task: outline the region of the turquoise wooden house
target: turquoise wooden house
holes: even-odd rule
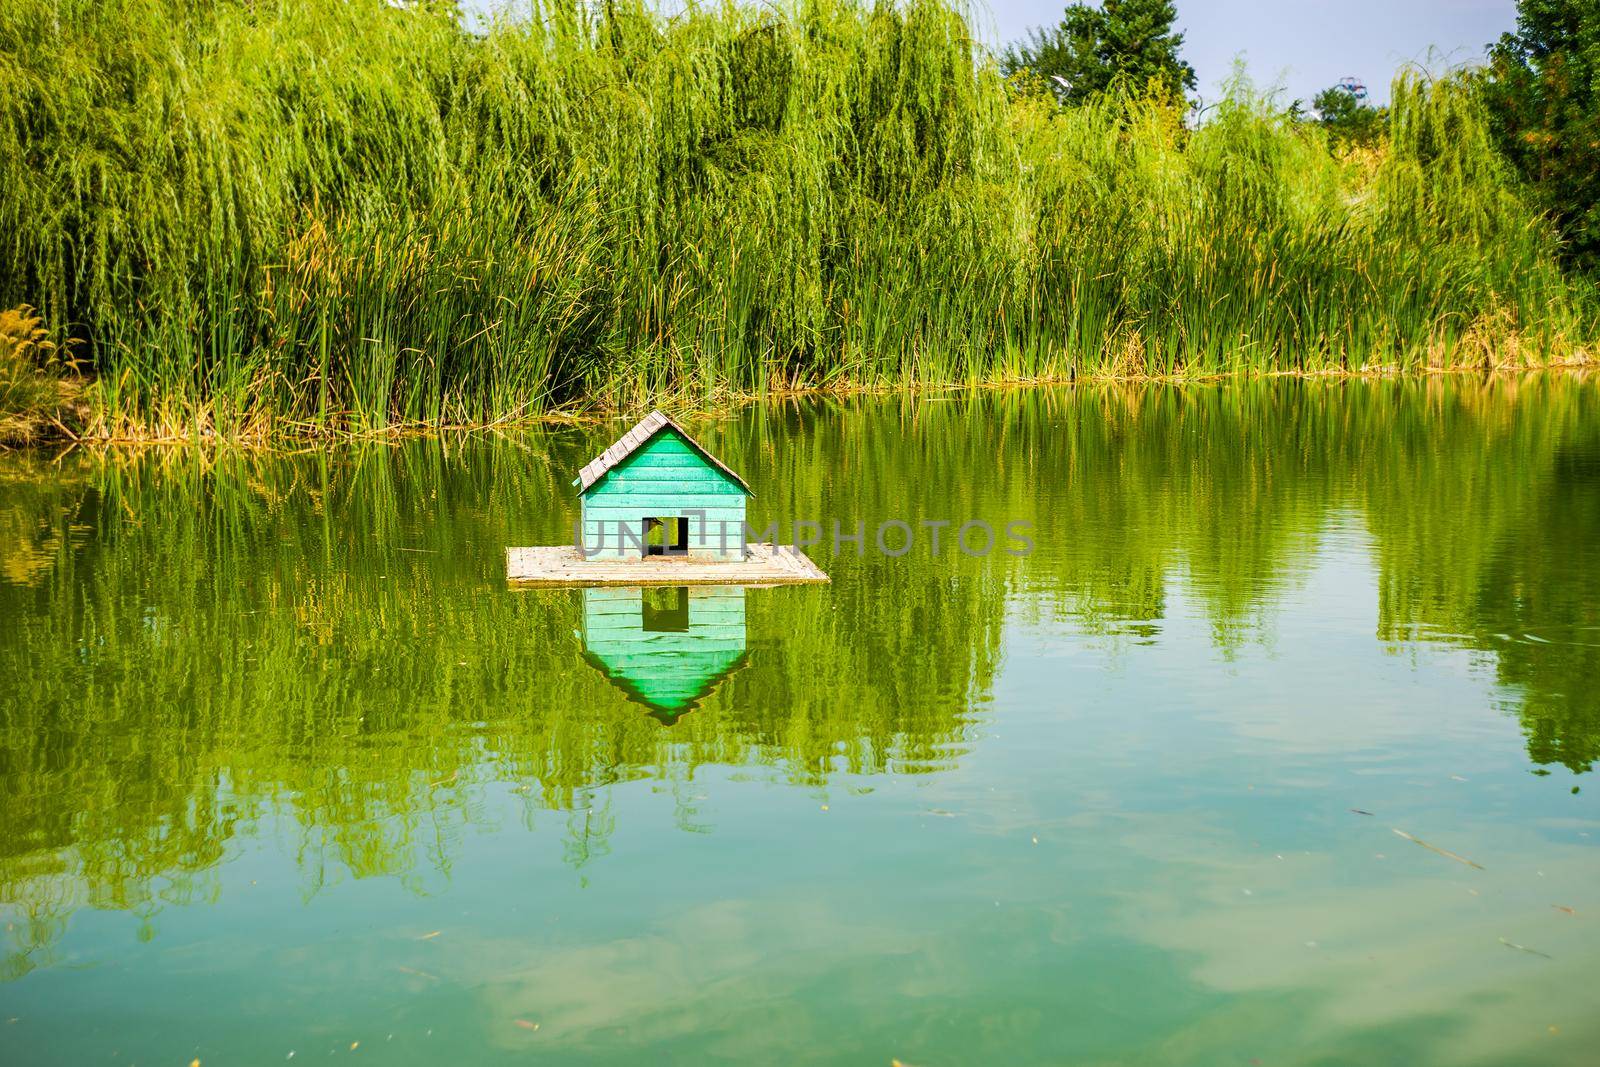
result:
[[[745,588],[737,586],[585,588],[582,640],[586,658],[631,700],[644,706],[652,716],[669,726],[705,699],[723,679],[744,664],[746,655]]]
[[[617,560],[646,557],[684,557],[720,560],[745,559],[744,522],[750,489],[743,480],[664,414],[655,410],[584,467],[573,484],[579,487],[582,512],[583,555],[590,560]]]

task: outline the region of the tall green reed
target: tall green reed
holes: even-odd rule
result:
[[[247,3],[235,0],[15,0],[0,10],[0,302],[31,304],[93,360],[98,431],[172,434],[367,431],[399,424],[487,424],[574,406],[636,407],[665,394],[709,403],[728,393],[972,380],[1535,363],[1578,355],[1600,330],[1594,295],[1559,273],[1551,230],[1524,201],[1489,143],[1479,105],[1461,81],[1404,74],[1394,86],[1393,138],[1375,151],[1343,155],[1239,79],[1197,125],[1161,102],[1120,96],[1066,112],[1022,82],[1007,85],[949,0],[803,0],[778,7],[702,6],[665,20],[636,0],[593,6],[538,0],[474,36],[441,13],[365,0]]]

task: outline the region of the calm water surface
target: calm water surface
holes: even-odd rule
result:
[[[573,473],[624,426],[268,455],[173,452],[0,459],[0,1063],[376,1062],[1086,1064],[1592,1064],[1600,1061],[1600,812],[1589,772],[1600,753],[1600,385],[1577,378],[1006,392],[764,408],[692,427],[755,487],[752,520],[1032,522],[1035,552],[974,558],[922,536],[906,557],[814,548],[832,586],[751,590],[717,601],[507,589],[503,548],[570,538]]]

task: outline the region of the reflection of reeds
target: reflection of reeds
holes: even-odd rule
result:
[[[603,851],[610,826],[603,787],[648,776],[687,780],[703,764],[737,765],[812,786],[839,772],[926,771],[950,766],[961,750],[972,696],[989,685],[1000,620],[998,588],[987,583],[955,597],[927,575],[902,577],[895,600],[874,604],[873,643],[841,634],[826,601],[768,600],[752,613],[751,632],[770,636],[761,671],[743,671],[668,732],[584,663],[573,635],[582,618],[573,595],[506,592],[500,554],[463,549],[561,537],[569,473],[608,426],[549,439],[533,458],[525,442],[474,439],[461,446],[424,441],[285,456],[225,450],[76,453],[49,470],[33,455],[17,492],[0,493],[0,528],[31,531],[16,566],[0,541],[0,616],[31,621],[0,633],[0,676],[38,678],[39,687],[0,694],[0,798],[0,899],[34,900],[38,854],[70,856],[75,890],[66,906],[143,907],[156,877],[200,891],[227,841],[262,816],[285,816],[303,829],[297,856],[312,889],[341,873],[414,877],[450,859],[436,836],[477,815],[473,795],[495,779],[526,783],[530,819],[542,807],[572,812],[572,861]],[[891,624],[891,614],[912,605],[933,621],[914,641]],[[899,670],[873,664],[887,640],[907,649]],[[835,697],[849,679],[866,679],[848,702]],[[153,755],[106,759],[108,747]]]
[[[749,663],[667,732],[579,659],[580,601],[571,593],[505,591],[501,547],[559,541],[571,520],[570,474],[615,436],[613,425],[580,426],[530,438],[405,441],[288,455],[200,449],[4,457],[0,486],[0,620],[0,677],[29,679],[0,693],[0,898],[66,911],[87,901],[149,910],[157,877],[199,895],[229,840],[271,815],[301,828],[297,857],[312,887],[342,872],[418,877],[447,864],[457,827],[482,812],[474,797],[512,782],[530,808],[571,812],[572,862],[603,852],[614,820],[606,786],[647,777],[685,782],[707,764],[735,765],[808,786],[859,774],[936,772],[960,762],[1000,664],[1006,619],[1046,618],[1115,649],[1163,631],[1175,582],[1207,620],[1220,655],[1271,637],[1276,607],[1333,522],[1360,516],[1378,573],[1376,639],[1397,644],[1426,634],[1490,654],[1537,762],[1583,770],[1600,758],[1599,665],[1591,647],[1600,592],[1600,503],[1593,457],[1600,452],[1600,384],[1588,376],[1542,375],[1204,384],[1125,383],[1057,390],[957,390],[938,403],[879,396],[763,406],[694,430],[757,486],[751,521],[987,518],[1033,522],[1039,546],[1028,559],[943,552],[937,565],[816,549],[835,581],[828,588],[755,591],[748,596]],[[37,935],[28,933],[0,975],[28,966]]]
[[[479,39],[433,13],[322,0],[286,5],[129,0],[100,4],[13,0],[0,15],[0,47],[18,120],[0,126],[0,300],[33,300],[60,329],[93,341],[92,433],[161,435],[368,432],[406,424],[480,424],[514,420],[573,406],[635,407],[665,393],[703,405],[734,394],[917,383],[1533,363],[1573,356],[1597,335],[1595,300],[1560,276],[1547,227],[1521,202],[1489,144],[1479,108],[1460,81],[1404,76],[1394,85],[1391,140],[1342,155],[1239,82],[1195,131],[1163,103],[1114,98],[1063,113],[1045,98],[1005,86],[946,0],[866,7],[850,0],[807,0],[789,9],[699,8],[667,21],[634,0],[601,6],[536,5],[534,20],[500,22]]]

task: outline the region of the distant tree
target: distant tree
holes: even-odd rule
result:
[[[1120,79],[1141,91],[1151,87],[1175,98],[1196,87],[1195,70],[1178,55],[1185,37],[1173,29],[1176,13],[1172,0],[1104,0],[1103,8],[1077,2],[1068,6],[1059,25],[1031,30],[1027,40],[1009,47],[1002,57],[1002,69],[1009,75],[1025,69],[1049,81],[1060,99],[1068,103],[1079,103],[1101,93]]]
[[[1370,145],[1380,136],[1387,121],[1387,110],[1370,105],[1357,90],[1347,83],[1341,83],[1319,91],[1313,99],[1312,106],[1317,116],[1317,122],[1327,130],[1337,143]]]
[[[1504,34],[1489,50],[1490,65],[1483,77],[1484,94],[1503,151],[1523,175],[1541,204],[1555,219],[1565,237],[1569,260],[1589,269],[1600,269],[1600,4],[1594,0],[1519,0],[1517,32]]]

